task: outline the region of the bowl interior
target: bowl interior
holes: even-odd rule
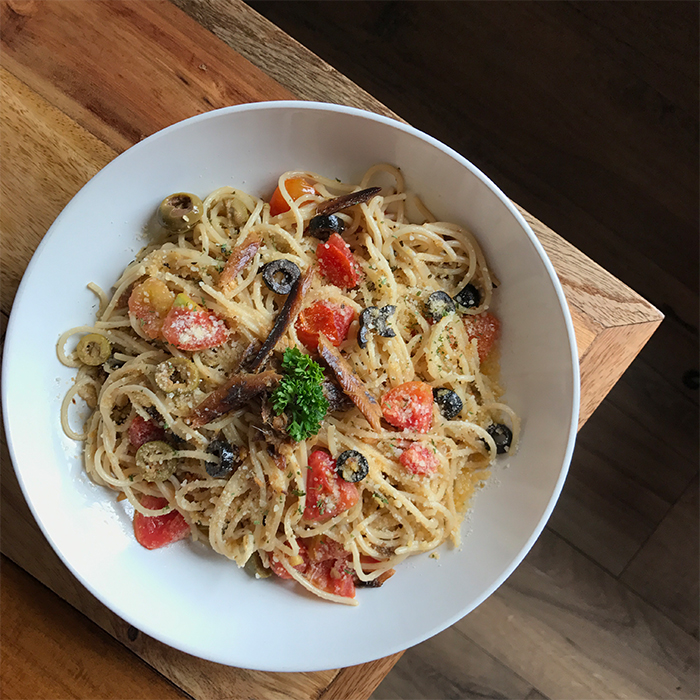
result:
[[[109,607],[139,629],[179,649],[218,662],[270,671],[318,670],[356,664],[396,652],[435,634],[474,608],[498,586],[524,556],[547,519],[561,487],[573,447],[578,403],[577,364],[570,321],[554,274],[539,245],[502,194],[471,165],[438,142],[396,122],[346,108],[306,103],[272,103],[220,110],[177,124],[143,141],[115,160],[84,187],[57,219],[32,260],[16,298],[6,340],[3,385],[4,414],[13,460],[28,502],[53,547],[82,582]],[[497,467],[464,526],[462,548],[441,547],[439,561],[421,555],[403,564],[389,586],[358,591],[360,606],[354,609],[321,602],[288,583],[257,582],[203,545],[185,543],[150,553],[133,540],[130,512],[106,489],[93,485],[83,473],[79,446],[62,434],[58,408],[74,374],[56,360],[55,344],[62,331],[92,320],[97,300],[85,287],[91,280],[108,290],[144,241],[143,228],[158,202],[170,192],[185,190],[204,196],[217,187],[231,185],[261,196],[270,195],[281,171],[303,168],[352,182],[377,161],[399,165],[411,190],[416,191],[439,218],[470,226],[500,280],[496,308],[503,325],[502,368],[509,403],[524,420],[520,451]],[[320,630],[343,630],[342,643],[330,644]]]

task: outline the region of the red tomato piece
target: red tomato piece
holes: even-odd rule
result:
[[[355,598],[355,586],[352,571],[346,559],[324,561],[317,564],[312,564],[305,576],[316,588],[332,594],[344,597]]]
[[[417,475],[424,475],[431,474],[436,472],[440,463],[438,458],[433,449],[419,442],[413,442],[409,448],[403,451],[399,458],[399,462],[410,472]]]
[[[162,328],[162,334],[165,340],[181,350],[190,351],[196,351],[216,347],[224,343],[228,336],[228,330],[225,322],[213,313],[194,305],[194,308],[173,306],[165,318]]]
[[[432,388],[426,383],[412,380],[390,390],[382,398],[380,404],[384,417],[391,425],[400,429],[410,429],[426,433],[432,425],[433,405],[433,397]]]
[[[153,339],[160,336],[163,321],[171,306],[175,297],[164,282],[156,278],[149,278],[133,288],[128,300],[129,314],[138,321],[142,330],[146,336]]]
[[[326,592],[345,597],[355,597],[355,587],[352,568],[350,564],[351,556],[340,544],[329,538],[322,536],[308,539],[309,568],[305,576],[316,587]]]
[[[329,538],[321,537],[315,537],[305,540],[299,540],[299,555],[302,559],[301,563],[294,567],[298,571],[313,585],[317,588],[332,594],[351,598],[355,596],[355,586],[350,563],[351,555],[342,548],[342,546]],[[275,557],[271,555],[270,564],[273,572],[282,579],[291,579],[291,576],[284,567]]]
[[[345,550],[342,545],[329,537],[321,536],[317,536],[305,540],[307,548],[310,563],[319,563],[324,561],[340,559],[342,558],[351,559],[350,553]]]
[[[305,520],[324,522],[351,508],[359,499],[359,493],[355,484],[347,482],[340,478],[336,471],[336,461],[324,450],[314,450],[309,457],[309,470],[307,475],[306,492],[306,505],[303,516]]]
[[[309,565],[309,556],[305,544],[300,539],[299,544],[299,555],[303,561],[293,567],[302,574],[305,573]],[[280,562],[274,555],[270,555],[270,565],[273,572],[279,577],[283,579],[292,579],[292,577]]]
[[[146,516],[137,511],[134,516],[133,526],[136,539],[142,546],[150,550],[162,547],[185,538],[190,534],[190,527],[180,512],[175,509],[168,513],[158,516]],[[164,498],[145,495],[141,497],[140,502],[144,507],[155,510],[162,509],[168,505],[168,501]]]
[[[463,320],[469,340],[477,339],[477,350],[480,361],[482,361],[489,355],[500,335],[500,321],[495,315],[489,312],[483,312],[476,315],[464,316]]]
[[[345,289],[352,289],[358,285],[361,275],[359,267],[350,248],[338,233],[334,233],[329,238],[327,243],[318,244],[316,252],[321,272],[332,284]]]
[[[136,415],[132,421],[128,429],[128,435],[130,443],[137,449],[147,442],[162,440],[165,438],[165,430],[154,421],[143,419],[140,415]]]
[[[285,185],[287,192],[294,201],[306,194],[317,194],[313,185],[303,178],[290,178],[285,181]],[[290,210],[290,206],[284,198],[278,186],[272,196],[270,202],[270,212],[271,216],[276,216]]]
[[[318,345],[319,332],[323,333],[333,345],[338,346],[346,339],[349,328],[355,317],[355,311],[349,306],[328,301],[318,301],[302,311],[295,324],[297,335],[300,341],[310,350],[315,351]]]

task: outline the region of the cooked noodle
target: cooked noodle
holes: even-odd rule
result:
[[[125,270],[110,297],[91,284],[101,301],[95,325],[70,329],[59,338],[58,356],[65,365],[79,367],[77,380],[62,402],[61,421],[67,436],[85,442],[84,456],[87,472],[95,482],[123,493],[135,510],[147,516],[164,514],[141,505],[143,495],[163,497],[186,518],[194,536],[243,567],[255,551],[267,567],[273,554],[292,578],[319,596],[351,605],[355,600],[319,590],[292,565],[300,549],[299,540],[321,535],[340,543],[352,556],[351,565],[358,582],[374,581],[408,556],[432,550],[449,539],[458,546],[462,520],[474,491],[485,481],[496,454],[496,443],[486,427],[497,422],[510,426],[516,446],[520,423],[512,410],[500,401],[497,352],[480,362],[476,340],[469,340],[462,317],[482,313],[491,306],[494,282],[478,243],[466,228],[436,220],[419,200],[406,192],[401,171],[385,164],[370,169],[358,185],[349,186],[308,172],[288,172],[279,177],[279,187],[291,210],[273,218],[263,200],[227,186],[206,197],[202,221],[189,232],[169,235],[146,247]],[[455,391],[465,406],[457,419],[446,420],[435,405],[429,433],[385,427],[376,432],[356,406],[327,414],[317,435],[299,443],[287,442],[273,454],[264,435],[259,400],[195,429],[186,422],[193,409],[236,370],[247,345],[266,340],[285,298],[267,289],[258,270],[264,263],[283,258],[294,262],[302,272],[315,263],[316,239],[304,234],[319,202],[385,181],[389,178],[395,182],[368,202],[337,213],[345,224],[344,236],[364,274],[358,288],[345,292],[317,274],[303,305],[323,299],[345,304],[359,314],[365,307],[395,305],[394,337],[371,336],[364,350],[356,343],[356,321],[340,350],[369,391],[377,400],[391,388],[416,379]],[[227,322],[229,339],[218,348],[186,353],[160,340],[151,340],[128,311],[127,300],[134,285],[147,277],[161,279],[173,293],[183,292]],[[303,520],[308,456],[314,447],[323,447],[336,456],[346,450],[359,450],[369,462],[369,475],[357,484],[361,499],[348,510],[323,523]],[[163,482],[147,482],[136,465],[127,430],[136,415],[151,421],[154,414],[180,440],[175,473]],[[172,356],[191,357],[199,372],[199,387],[187,394],[166,394],[154,383],[155,366]],[[424,313],[424,298],[438,290],[455,295],[470,281],[481,291],[480,305],[430,324]],[[114,354],[103,366],[89,368],[64,348],[70,336],[97,333],[109,339]],[[248,448],[244,461],[229,478],[212,478],[204,467],[219,458],[205,451],[211,441],[222,436],[232,444]],[[225,292],[217,284],[229,250],[257,237],[262,243],[254,258]],[[397,461],[406,445],[417,440],[438,454],[439,468],[434,475],[415,475]],[[94,409],[81,433],[70,428],[69,409],[78,394]],[[315,185],[316,192],[293,201],[284,185],[291,177],[302,177]],[[293,323],[275,346],[275,357],[287,347],[301,346]],[[422,223],[410,222],[408,211],[417,211]]]

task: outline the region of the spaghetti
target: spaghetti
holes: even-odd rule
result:
[[[80,369],[62,405],[61,422],[68,437],[83,441],[86,471],[96,483],[114,489],[134,507],[136,523],[181,523],[176,539],[189,534],[242,566],[256,562],[259,577],[272,571],[331,601],[354,604],[354,585],[380,586],[405,557],[434,549],[448,540],[460,544],[460,525],[474,491],[483,483],[498,452],[513,450],[518,441],[519,419],[501,399],[497,351],[492,348],[499,326],[490,308],[496,283],[474,236],[462,226],[438,221],[405,187],[401,171],[388,165],[376,165],[354,187],[307,172],[283,173],[272,204],[230,187],[218,188],[203,201],[199,222],[182,230],[167,229],[126,268],[110,296],[91,284],[101,303],[94,325],[68,329],[58,341],[58,355],[63,364]],[[316,434],[294,441],[289,418],[274,407],[292,348],[305,348],[322,366],[333,396]],[[337,197],[389,181],[376,196],[331,214],[344,242],[336,245],[354,278],[350,282],[338,272],[342,258],[322,258],[333,245],[309,235],[311,221],[318,226],[318,208]],[[302,277],[288,288],[306,284],[302,300],[279,294],[264,281],[259,268],[280,260],[269,271],[298,270]],[[93,411],[81,432],[71,428],[68,409],[79,395]],[[293,316],[258,367],[246,372],[284,313]],[[70,336],[93,337],[93,364],[65,347]],[[201,407],[214,396],[232,396],[233,386],[240,400],[201,419]],[[101,361],[102,339],[108,340],[109,354]],[[159,469],[149,472],[147,450]],[[352,391],[360,386],[368,409]]]

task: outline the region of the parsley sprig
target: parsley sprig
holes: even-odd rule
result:
[[[285,373],[280,383],[271,396],[273,409],[278,416],[285,411],[290,420],[286,430],[297,443],[320,431],[320,422],[325,416],[329,406],[321,387],[324,377],[322,368],[310,356],[303,354],[298,348],[287,348],[284,353],[282,366]]]

